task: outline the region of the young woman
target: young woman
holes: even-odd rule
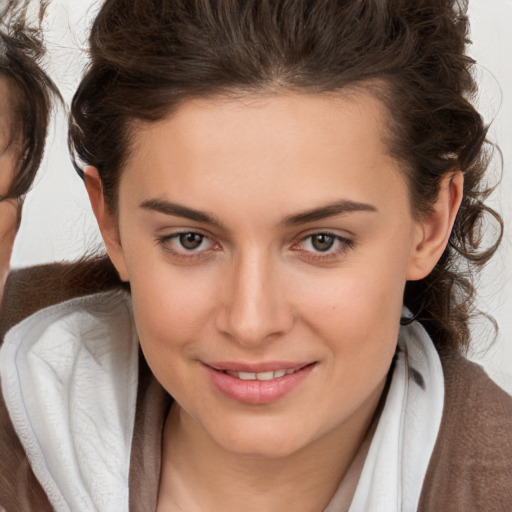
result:
[[[56,87],[39,65],[44,49],[39,28],[28,26],[26,19],[27,2],[10,0],[3,8],[0,14],[0,299],[8,271],[10,257],[21,214],[22,199],[29,190],[42,159],[51,106],[51,98],[58,95]],[[41,7],[40,17],[45,9]]]
[[[119,277],[118,290],[69,300],[29,316],[6,335],[0,356],[0,372],[6,413],[3,427],[8,462],[1,471],[0,490],[17,489],[3,504],[7,510],[106,511],[429,511],[510,510],[512,503],[512,400],[461,354],[468,345],[474,275],[496,249],[478,247],[483,214],[495,214],[484,205],[485,126],[469,100],[475,89],[471,61],[465,54],[467,22],[461,3],[445,0],[250,1],[220,0],[114,0],[103,4],[91,32],[91,64],[74,97],[71,113],[70,146],[104,238],[110,262],[96,261],[68,270],[64,280],[40,275],[38,294],[52,304],[70,295],[114,287],[112,263]],[[4,326],[37,309],[25,295],[27,277],[19,276],[6,300],[13,316],[4,312]],[[21,467],[35,483],[31,487],[13,477]]]

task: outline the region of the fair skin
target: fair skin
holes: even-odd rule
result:
[[[17,200],[13,199],[7,199],[0,202],[0,301],[3,294],[3,290],[7,276],[9,272],[9,265],[13,246],[19,223],[19,218],[20,206]],[[8,190],[12,176],[13,162],[6,156],[0,155],[0,195],[5,194]]]
[[[15,162],[15,153],[12,146],[8,149],[5,148],[8,142],[10,127],[10,118],[9,91],[8,84],[5,79],[0,79],[0,196],[5,195],[8,191],[12,181]],[[3,294],[3,289],[9,270],[9,264],[15,237],[19,222],[19,215],[20,207],[18,201],[14,199],[0,200],[0,301]]]
[[[158,511],[318,511],[326,506],[352,462],[368,430],[382,394],[396,345],[405,282],[427,276],[444,250],[461,199],[462,177],[460,171],[444,179],[433,212],[419,220],[412,216],[406,183],[398,163],[388,155],[382,128],[388,126],[382,105],[370,95],[360,92],[347,96],[307,95],[285,93],[238,99],[204,99],[185,102],[169,119],[139,128],[120,182],[118,212],[110,212],[104,201],[97,169],[86,169],[86,186],[109,253],[122,279],[130,282],[136,322],[142,348],[154,375],[175,400],[165,426]],[[296,373],[282,376],[284,368]]]

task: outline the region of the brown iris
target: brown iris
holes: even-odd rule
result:
[[[311,242],[313,246],[317,251],[324,252],[332,248],[335,241],[335,237],[331,235],[325,234],[317,234],[312,236]]]
[[[197,249],[201,244],[203,240],[203,236],[196,233],[184,233],[179,236],[180,243],[184,249],[191,250]]]

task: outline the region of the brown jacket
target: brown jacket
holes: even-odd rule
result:
[[[419,508],[420,512],[512,512],[512,398],[492,382],[481,368],[453,351],[441,355],[445,378],[445,402],[441,427],[423,487]],[[74,297],[98,291],[98,282],[102,282],[101,290],[118,286],[114,273],[104,271],[104,264],[97,267],[84,265],[80,272],[71,271],[68,265],[56,265],[17,272],[9,278],[0,319],[0,335],[17,322],[42,307]],[[140,375],[136,419],[132,448],[130,472],[130,512],[153,512],[156,508],[160,463],[160,450],[163,425],[171,400],[155,380],[141,356]],[[3,401],[0,397],[0,511],[3,506],[7,512],[50,512],[51,508],[43,491],[34,476],[11,424]],[[39,290],[34,296],[34,289]]]

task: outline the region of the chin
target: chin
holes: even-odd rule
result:
[[[276,439],[271,440],[265,439],[257,440],[256,443],[254,439],[252,440],[237,440],[236,442],[227,444],[224,448],[236,456],[254,459],[268,460],[272,459],[285,458],[299,452],[302,446],[287,442],[282,439],[278,440]]]
[[[254,422],[248,421],[245,426],[235,425],[228,428],[218,429],[210,434],[216,443],[223,449],[235,455],[249,458],[260,459],[267,459],[284,458],[300,451],[308,443],[303,432],[301,432],[300,439],[290,431],[289,424],[285,425],[274,422],[265,425],[258,422]]]

